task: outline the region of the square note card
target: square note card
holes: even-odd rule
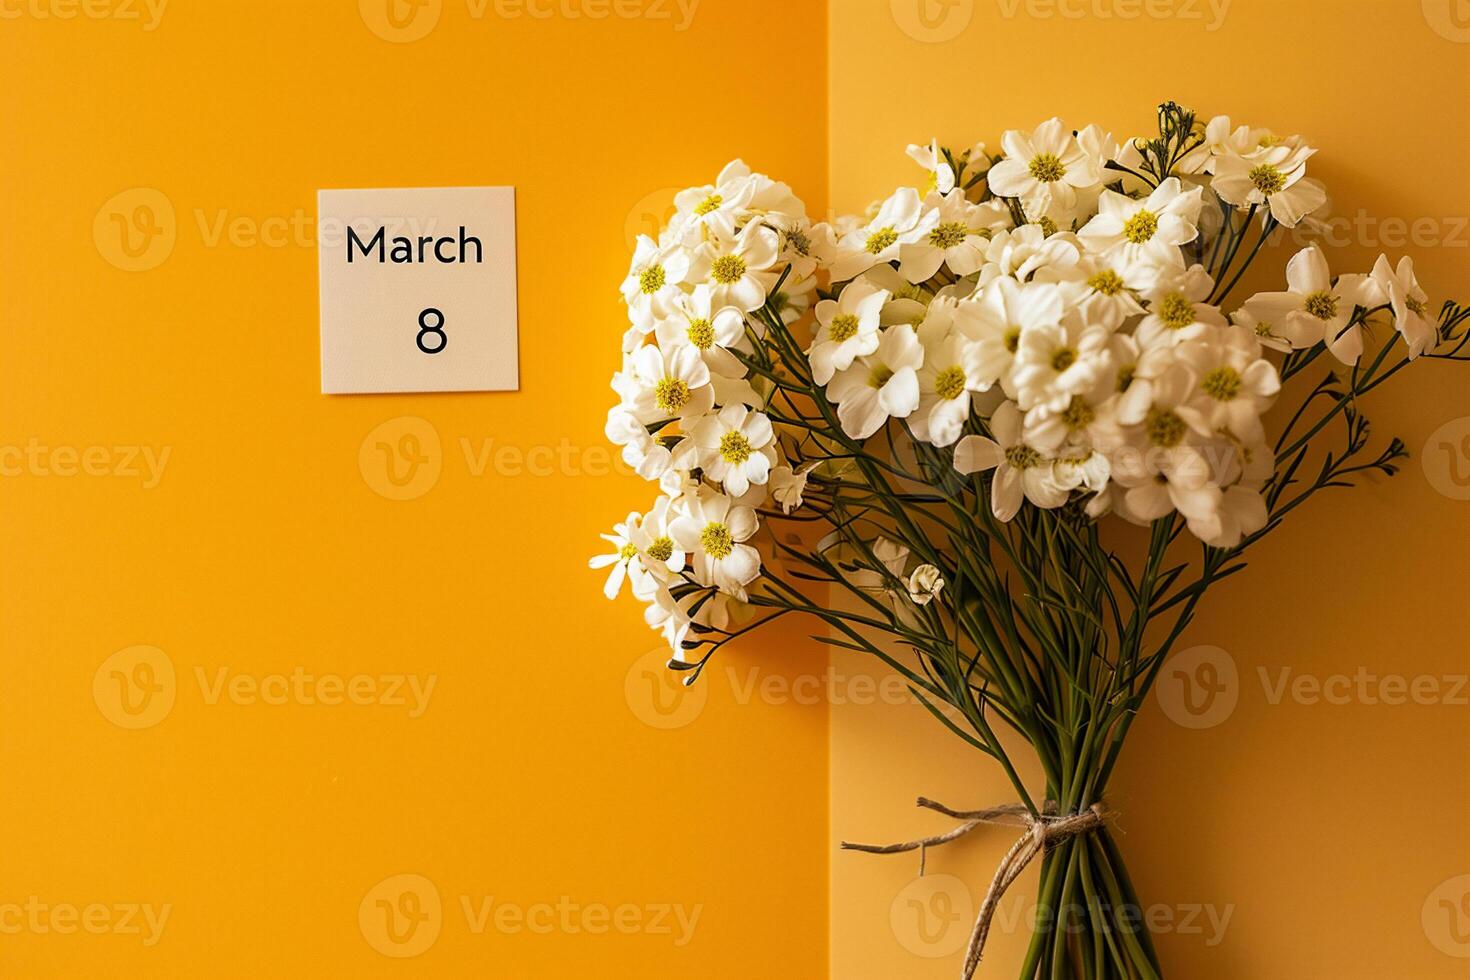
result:
[[[509,187],[319,190],[318,211],[322,393],[367,393],[518,390],[518,358],[514,189]]]

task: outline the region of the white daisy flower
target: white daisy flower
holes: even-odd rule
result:
[[[629,308],[630,318],[635,328],[645,335],[651,331],[657,321],[671,312],[674,299],[681,293],[680,286],[688,275],[690,260],[687,250],[676,244],[661,246],[646,235],[639,235],[630,270],[621,287],[622,294]]]
[[[1412,259],[1407,256],[1401,258],[1396,268],[1391,266],[1387,257],[1380,254],[1371,275],[1373,283],[1383,295],[1383,301],[1391,305],[1397,331],[1404,337],[1410,360],[1437,346],[1439,334],[1438,322],[1428,316],[1427,295],[1419,285],[1414,273]]]
[[[870,222],[843,235],[837,244],[829,269],[831,281],[836,283],[851,279],[878,264],[898,260],[901,245],[924,238],[938,221],[938,210],[924,208],[918,191],[913,188],[901,188],[881,204],[876,214]]]
[[[721,409],[718,414],[707,416],[691,425],[689,439],[695,448],[695,464],[711,480],[722,484],[729,494],[738,497],[746,493],[752,485],[765,485],[776,460],[775,433],[768,417],[739,404],[730,404]]]
[[[1367,277],[1359,275],[1344,275],[1333,281],[1325,256],[1314,243],[1298,252],[1289,262],[1286,270],[1288,289],[1284,291],[1259,293],[1247,300],[1245,306],[1259,318],[1273,324],[1274,329],[1291,340],[1293,347],[1309,347],[1320,341],[1344,364],[1356,364],[1363,350],[1361,325],[1353,322],[1355,307],[1367,299],[1368,286]]]
[[[1078,190],[1099,183],[1100,175],[1094,162],[1078,143],[1071,131],[1056,117],[1041,124],[1030,136],[1014,129],[1006,132],[1001,138],[1005,158],[991,168],[987,179],[991,191],[998,196],[1017,198],[1022,201],[1028,215],[1034,217],[1046,215],[1055,208],[1070,210],[1075,206]]]
[[[849,283],[835,300],[821,300],[816,306],[817,329],[809,354],[815,382],[819,385],[827,385],[835,372],[849,367],[855,358],[872,354],[879,345],[880,315],[891,294],[864,278]]]
[[[1040,452],[1022,441],[1022,413],[1012,402],[1005,402],[996,411],[988,424],[993,438],[977,435],[966,435],[955,447],[954,468],[964,475],[991,469],[996,470],[991,489],[991,507],[996,519],[1008,522],[1019,510],[1024,498],[1040,508],[1052,509],[1065,503],[1068,495],[1052,482],[1050,461]]]
[[[838,415],[844,432],[851,438],[864,439],[876,432],[891,418],[906,418],[917,409],[919,401],[918,369],[923,361],[923,350],[914,331],[906,326],[895,326],[884,330],[877,350],[873,354],[859,358],[846,369],[836,375],[827,389],[827,397],[838,404]]]
[[[746,597],[745,587],[760,574],[760,556],[755,548],[743,543],[756,532],[759,523],[752,508],[737,505],[727,496],[715,493],[700,495],[688,501],[686,512],[673,520],[669,527],[671,537],[678,545],[693,556],[693,575],[700,584],[716,587],[744,601]]]
[[[708,284],[711,291],[711,305],[717,309],[732,305],[743,312],[755,311],[764,305],[779,276],[775,266],[780,248],[779,237],[775,231],[759,222],[752,221],[737,233],[727,216],[713,215],[709,225],[712,237],[696,249],[689,266],[688,277],[690,281]]]

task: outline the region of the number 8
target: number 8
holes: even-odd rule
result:
[[[427,354],[436,354],[442,351],[447,345],[447,336],[444,330],[445,320],[444,314],[436,308],[427,308],[421,312],[418,318],[419,331],[416,337],[416,344],[419,350]],[[425,339],[427,335],[438,336],[437,345],[432,348],[426,346]],[[438,320],[432,325],[426,322],[431,314]]]

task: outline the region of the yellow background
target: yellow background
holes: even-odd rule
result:
[[[651,498],[639,480],[612,472],[601,430],[622,316],[616,293],[632,239],[662,218],[674,188],[708,180],[734,155],[792,183],[814,212],[858,208],[915,174],[901,148],[934,135],[959,145],[1058,115],[1139,132],[1165,97],[1310,137],[1340,213],[1441,221],[1470,214],[1464,174],[1470,47],[1435,31],[1417,0],[1233,0],[1218,31],[1205,19],[1037,16],[996,0],[932,1],[926,28],[911,0],[814,3],[702,0],[687,31],[673,19],[503,16],[460,1],[432,2],[396,36],[374,4],[171,0],[154,30],[117,18],[19,16],[0,20],[0,303],[8,348],[0,362],[0,446],[168,448],[161,480],[21,470],[0,480],[0,638],[9,681],[0,692],[0,903],[171,904],[162,942],[145,949],[137,936],[0,934],[0,975],[22,977],[791,976],[952,976],[955,958],[926,959],[902,945],[889,913],[915,869],[907,860],[832,854],[835,838],[897,839],[937,825],[910,806],[919,791],[965,807],[1003,799],[1001,779],[913,710],[878,705],[841,682],[831,712],[831,815],[826,704],[783,684],[822,673],[827,658],[795,628],[744,644],[692,695],[647,686],[655,641],[629,601],[604,603],[583,563],[605,526]],[[1240,705],[1225,724],[1197,732],[1172,725],[1151,701],[1113,790],[1143,901],[1234,907],[1224,943],[1173,933],[1158,937],[1171,977],[1462,977],[1465,963],[1433,948],[1419,916],[1433,888],[1470,870],[1465,708],[1266,704],[1255,668],[1442,675],[1465,673],[1466,504],[1438,494],[1414,458],[1399,478],[1321,502],[1259,549],[1250,572],[1219,587],[1184,641],[1229,650],[1243,677]],[[318,394],[314,205],[317,187],[509,184],[517,186],[522,392],[514,394],[327,398]],[[207,702],[196,672],[265,675],[434,675],[429,707]],[[669,935],[471,931],[459,903],[488,897],[517,906],[700,906],[694,941],[678,948]],[[1428,364],[1373,400],[1378,433],[1400,433],[1416,454],[1440,424],[1470,414],[1460,370]],[[379,955],[358,907],[406,873],[431,881],[442,903],[438,938],[411,961]],[[154,646],[175,670],[172,709],[147,728],[119,727],[102,663],[135,645]],[[171,254],[131,273],[107,231],[161,195],[173,213]],[[372,447],[408,432],[437,436],[440,448],[413,500],[391,500]],[[1008,840],[1001,831],[930,855],[931,874],[954,874],[977,895]],[[1470,248],[1412,247],[1431,286],[1470,285]],[[1004,977],[1025,936],[998,934],[988,972]],[[1365,268],[1377,250],[1359,241],[1332,261]]]

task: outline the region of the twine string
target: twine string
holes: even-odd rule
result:
[[[1025,832],[1010,848],[1002,859],[981,904],[964,959],[962,980],[970,980],[979,964],[1000,899],[1033,860],[1050,848],[1071,837],[1103,827],[1106,812],[1100,803],[1076,814],[1056,815],[1054,805],[1038,817],[1023,805],[1011,804],[980,810],[960,811],[920,796],[916,804],[961,821],[958,826],[942,834],[886,845],[874,845],[842,841],[841,849],[880,854],[902,853],[916,850],[920,851],[920,876],[924,874],[928,847],[942,845],[961,838],[982,825],[1020,826]]]

